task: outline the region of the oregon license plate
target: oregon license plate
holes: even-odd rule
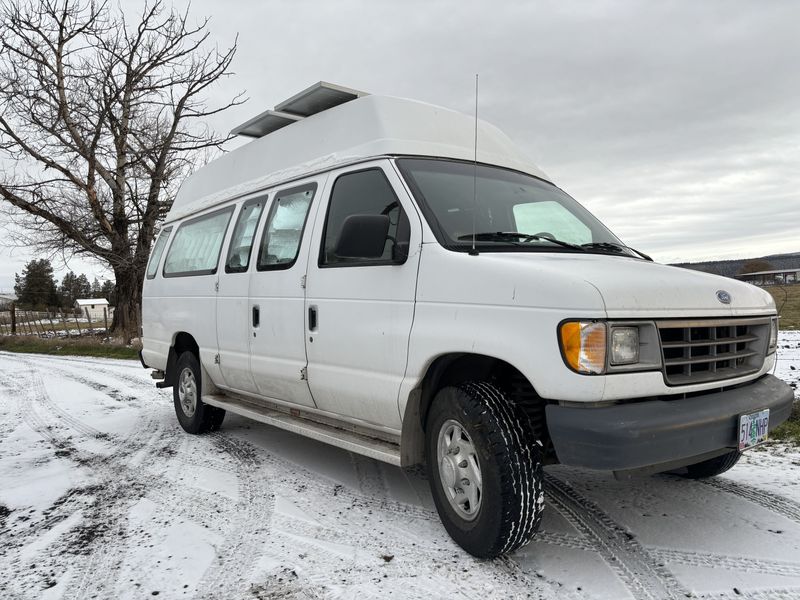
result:
[[[769,422],[769,409],[765,409],[756,413],[740,415],[739,420],[739,432],[738,449],[741,451],[761,443],[767,439]]]

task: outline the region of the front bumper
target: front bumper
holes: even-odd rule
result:
[[[751,384],[733,389],[683,399],[646,401],[603,407],[582,407],[551,405],[546,406],[547,425],[552,443],[560,463],[594,469],[620,471],[639,469],[661,464],[692,464],[692,458],[710,454],[728,448],[737,448],[738,415],[770,408],[770,431],[790,416],[794,397],[793,391],[786,383],[771,375],[766,375]]]

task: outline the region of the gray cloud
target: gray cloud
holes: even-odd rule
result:
[[[595,212],[629,243],[652,253],[660,260],[686,260],[799,250],[800,162],[800,40],[796,34],[800,5],[793,3],[712,2],[603,2],[581,3],[539,2],[345,2],[329,3],[244,3],[239,11],[213,15],[215,31],[242,32],[236,82],[249,90],[252,102],[226,118],[226,126],[244,119],[320,78],[371,91],[417,98],[468,112],[472,110],[473,73],[481,74],[480,113],[509,133],[554,180]],[[217,10],[209,1],[193,4],[198,14]],[[281,23],[268,36],[255,23]]]
[[[339,0],[331,2],[241,0],[225,3],[214,0],[193,0],[191,10],[194,17],[211,16],[211,33],[222,47],[240,33],[240,49],[234,64],[235,76],[212,92],[222,98],[246,88],[251,101],[216,118],[211,125],[225,131],[320,79],[378,93],[411,97],[471,113],[475,72],[481,73],[480,116],[504,129],[559,184],[599,216],[628,243],[666,261],[745,256],[800,249],[800,48],[798,3],[724,1],[688,2],[531,2]],[[125,10],[139,10],[139,2],[124,0]]]

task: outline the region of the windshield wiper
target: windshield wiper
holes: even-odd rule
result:
[[[591,243],[581,244],[582,248],[609,250],[619,253],[623,253],[628,250],[638,255],[648,261],[654,262],[650,256],[640,251],[626,245],[610,242],[595,242]]]
[[[521,244],[530,241],[547,241],[563,247],[574,249],[585,252],[587,250],[580,246],[573,244],[547,236],[541,236],[519,232],[483,232],[479,233],[462,235],[457,238],[460,241],[468,241],[474,239],[477,241],[511,241]]]

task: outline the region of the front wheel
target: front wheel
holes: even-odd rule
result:
[[[723,473],[727,471],[737,464],[741,456],[741,452],[737,451],[733,451],[714,458],[691,465],[686,467],[686,472],[681,475],[691,479],[701,479],[715,476]]]
[[[544,504],[542,458],[542,444],[533,438],[533,429],[526,414],[513,405],[498,388],[488,382],[471,382],[441,389],[436,396],[427,418],[426,435],[426,452],[429,480],[437,510],[448,533],[465,550],[478,558],[492,558],[513,551],[530,542],[539,527]]]
[[[225,410],[202,403],[201,397],[201,368],[196,356],[192,352],[186,351],[181,354],[176,365],[177,379],[173,388],[174,406],[179,423],[186,432],[196,434],[219,430],[225,415]]]

